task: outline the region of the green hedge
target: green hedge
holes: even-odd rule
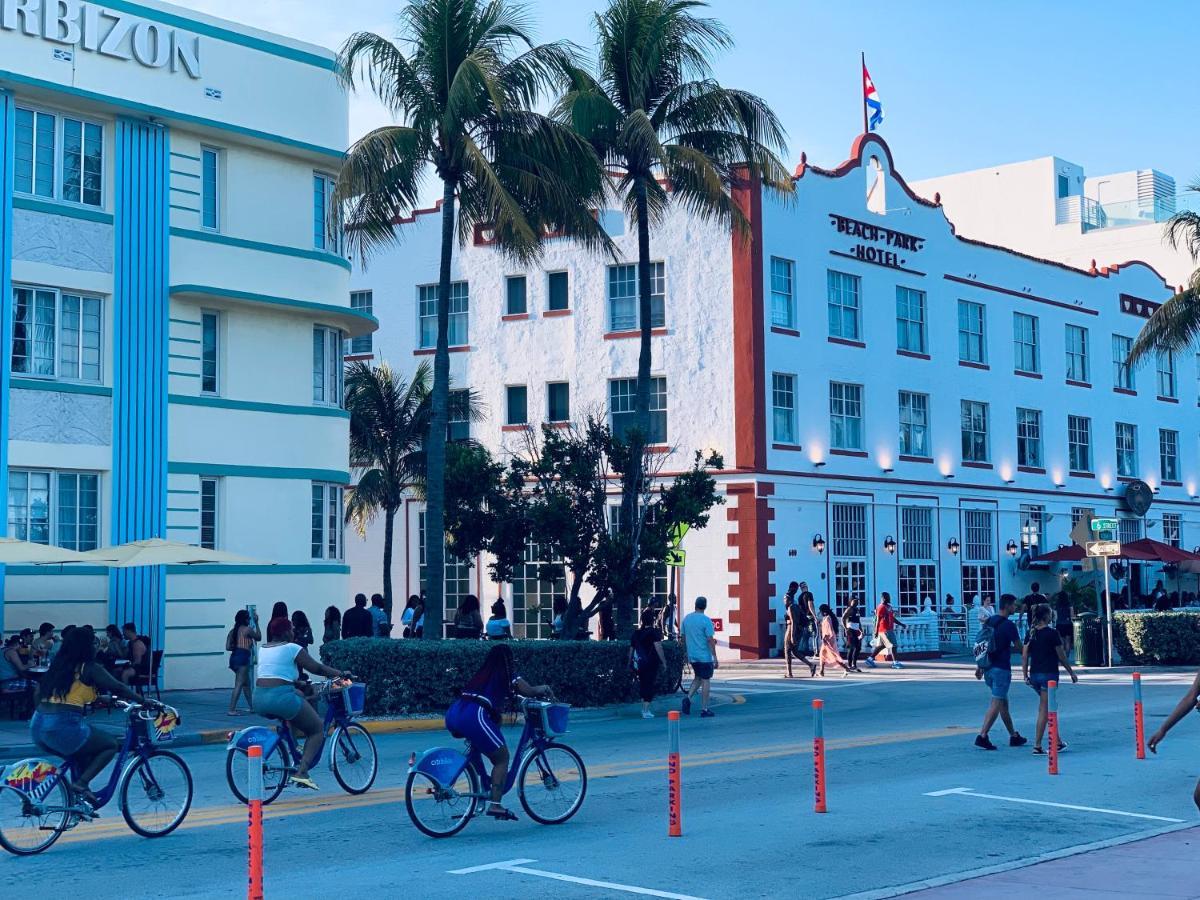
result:
[[[328,665],[354,672],[367,685],[365,714],[374,715],[444,712],[456,698],[463,685],[481,665],[491,644],[483,641],[453,640],[440,641],[356,638],[322,644],[320,658]],[[557,698],[578,707],[591,707],[637,700],[636,679],[628,667],[628,642],[521,640],[509,642],[516,661],[516,671],[532,684],[550,684]],[[669,692],[679,679],[683,663],[682,645],[669,641],[662,644],[669,664],[659,675],[659,693]]]
[[[1180,665],[1200,663],[1200,614],[1189,612],[1139,613],[1119,613],[1114,614],[1113,640],[1122,662],[1132,665]]]

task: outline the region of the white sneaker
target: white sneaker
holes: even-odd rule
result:
[[[653,712],[648,710],[642,711],[641,717],[644,719],[651,719],[655,717]]]

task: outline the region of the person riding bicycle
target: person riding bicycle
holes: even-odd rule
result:
[[[485,814],[500,820],[516,820],[517,816],[501,804],[507,774],[509,751],[500,727],[502,714],[509,701],[516,695],[547,698],[553,696],[549,685],[532,686],[514,670],[512,649],[506,643],[498,643],[490,649],[482,666],[468,682],[445,716],[445,725],[452,735],[467,740],[493,763],[491,778],[491,802]]]
[[[295,686],[303,671],[331,678],[349,677],[348,672],[326,666],[312,658],[305,649],[295,642],[292,622],[285,616],[272,619],[268,625],[267,642],[260,647],[256,690],[253,697],[254,711],[259,715],[275,717],[288,722],[305,737],[304,747],[297,771],[290,776],[290,783],[314,791],[319,789],[309,774],[310,767],[317,757],[324,742],[323,720]]]
[[[111,694],[133,703],[153,708],[161,707],[160,703],[140,696],[108,673],[102,663],[96,660],[95,636],[91,626],[82,626],[64,633],[60,648],[40,682],[39,688],[41,699],[30,723],[31,741],[45,752],[65,758],[73,757],[79,768],[77,779],[71,785],[74,792],[93,806],[99,805],[97,799],[90,789],[90,783],[111,760],[118,750],[118,740],[114,735],[84,722],[86,707],[95,701],[101,693]]]

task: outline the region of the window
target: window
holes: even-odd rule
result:
[[[344,402],[343,380],[344,368],[342,349],[343,333],[335,329],[319,326],[313,328],[313,399],[315,403],[333,406],[342,406]]]
[[[1178,431],[1160,428],[1159,433],[1160,457],[1160,476],[1163,482],[1178,482],[1179,478],[1178,453]]]
[[[350,309],[369,315],[373,315],[373,291],[368,290],[364,291],[355,291],[350,293]],[[352,338],[349,343],[349,351],[351,355],[370,355],[373,351],[373,336],[370,332],[364,335]]]
[[[518,566],[512,582],[512,601],[511,618],[514,638],[547,638],[551,637],[554,596],[567,594],[562,558],[557,558],[546,549],[532,542],[528,542],[523,563]]]
[[[524,425],[528,423],[528,388],[524,385],[506,387],[506,425]]]
[[[560,383],[548,383],[547,388],[547,418],[549,422],[567,422],[570,418],[570,406],[569,383],[562,382]]]
[[[221,154],[219,150],[208,147],[201,147],[201,224],[204,229],[219,230],[220,226],[219,206],[220,202],[220,181],[219,177]]]
[[[101,381],[101,336],[102,320],[100,299],[44,288],[18,287],[13,288],[14,310],[11,372],[15,374],[65,380],[97,383]]]
[[[1113,376],[1114,387],[1127,390],[1135,390],[1135,385],[1133,372],[1128,362],[1133,343],[1132,338],[1114,334],[1112,338]]]
[[[525,275],[511,276],[506,278],[506,315],[523,315],[528,312],[527,299],[527,283]]]
[[[1068,416],[1068,434],[1069,466],[1070,472],[1092,473],[1091,432],[1091,421],[1089,417],[1075,416]]]
[[[1175,513],[1164,513],[1162,517],[1163,535],[1163,542],[1173,547],[1178,548],[1182,547],[1182,540],[1181,536],[1182,526],[1182,515]]]
[[[863,414],[862,406],[863,390],[862,385],[830,382],[830,447],[838,449],[861,450],[863,445],[863,436],[862,432]]]
[[[60,118],[50,113],[18,107],[15,140],[14,191],[20,193],[97,207],[103,205],[104,151],[103,127],[98,124],[66,116]]]
[[[960,361],[982,364],[986,364],[985,307],[981,304],[969,301],[958,300],[958,321],[959,355]]]
[[[1045,507],[1041,505],[1021,504],[1019,511],[1021,526],[1021,546],[1023,550],[1028,550],[1033,556],[1037,556],[1039,547],[1044,546]]]
[[[208,394],[219,394],[219,312],[204,311],[201,315],[201,392]]]
[[[614,435],[625,440],[629,432],[636,424],[635,400],[636,390],[636,379],[619,379],[610,381],[610,411]],[[648,438],[650,444],[661,445],[667,443],[667,410],[666,377],[653,377],[650,381],[650,432]]]
[[[1157,353],[1157,382],[1158,396],[1168,398],[1177,398],[1177,384],[1174,351],[1166,350]]]
[[[313,177],[313,235],[315,248],[333,253],[340,253],[342,244],[341,222],[333,203],[334,190],[336,181],[333,176],[314,172]]]
[[[1057,177],[1057,196],[1060,200],[1069,196],[1069,179],[1067,175],[1059,174]]]
[[[1042,413],[1037,410],[1017,408],[1017,454],[1019,466],[1039,468],[1042,466],[1042,439],[1041,435]]]
[[[794,329],[795,321],[794,288],[794,261],[776,257],[771,257],[770,263],[771,291],[771,325]]]
[[[927,458],[931,456],[929,441],[929,399],[927,394],[904,391],[899,391],[899,453],[903,455]]]
[[[990,455],[988,429],[988,403],[964,400],[960,402],[961,418],[962,458],[964,462],[988,462]]]
[[[1115,427],[1117,467],[1118,475],[1124,477],[1136,477],[1137,469],[1137,448],[1136,425],[1118,422]]]
[[[996,550],[994,535],[994,511],[981,509],[965,509],[963,513],[963,535],[962,596],[980,601],[986,597],[997,598],[997,568],[995,560]]]
[[[827,280],[829,335],[849,340],[860,340],[859,312],[860,308],[860,277],[829,270]]]
[[[1140,539],[1142,535],[1142,520],[1134,518],[1120,518],[1118,521],[1118,541],[1123,544],[1132,542]]]
[[[449,312],[447,336],[449,347],[466,346],[469,342],[469,287],[466,281],[450,283]],[[438,285],[423,285],[418,288],[418,304],[420,348],[424,349],[435,348],[437,341],[437,309]]]
[[[1065,330],[1066,376],[1068,380],[1085,383],[1089,383],[1089,375],[1088,332],[1086,328],[1074,325],[1066,325]]]
[[[471,399],[469,389],[451,390],[448,397],[448,416],[447,441],[464,441],[470,439],[470,403]]]
[[[1040,358],[1038,342],[1038,319],[1033,316],[1021,313],[1014,313],[1013,321],[1015,370],[1021,372],[1036,373],[1040,372]]]
[[[1094,508],[1076,507],[1072,507],[1071,512],[1071,526],[1073,530],[1079,524],[1081,520],[1089,520],[1095,516],[1095,512]]]
[[[796,436],[795,376],[790,374],[772,373],[773,441],[786,444],[794,444]]]
[[[933,507],[900,507],[900,533],[898,577],[898,599],[900,615],[915,614],[921,610],[924,599],[929,598],[935,606],[938,600],[936,561],[934,557]]]
[[[609,330],[615,332],[639,329],[639,301],[637,271],[637,265],[619,265],[608,267]],[[651,282],[651,328],[663,327],[665,323],[665,284],[664,263],[654,261],[650,264]],[[566,273],[552,273],[551,277],[563,276],[563,306],[551,306],[550,309],[566,309]]]
[[[338,485],[313,482],[312,487],[311,524],[311,558],[333,561],[343,560],[344,551],[343,530],[343,488]]]
[[[217,548],[218,533],[217,529],[218,513],[218,478],[200,478],[200,529],[199,544],[201,548],[213,550]]]
[[[831,508],[831,559],[833,570],[833,594],[832,601],[836,609],[843,609],[851,596],[857,596],[863,602],[867,602],[867,552],[868,546],[867,523],[867,507],[862,504],[832,503]]]
[[[927,353],[925,292],[897,286],[897,349],[918,353]]]
[[[443,624],[445,637],[452,637],[454,615],[464,597],[472,592],[471,577],[473,565],[470,560],[456,556],[449,547],[444,547],[444,601],[446,612]],[[425,512],[421,510],[418,514],[418,543],[419,547],[418,560],[419,589],[423,592],[427,589],[428,577],[426,558],[425,529]]]
[[[7,535],[17,539],[79,551],[93,550],[99,546],[99,475],[94,473],[11,470],[9,474]]]
[[[567,272],[550,272],[547,278],[548,302],[548,310],[553,311],[569,309],[569,280]]]

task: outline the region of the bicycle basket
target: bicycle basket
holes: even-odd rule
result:
[[[570,706],[562,703],[546,703],[540,705],[541,729],[549,737],[555,737],[568,732]]]
[[[329,691],[327,702],[336,714],[352,717],[362,715],[365,704],[365,685],[360,683],[354,683],[344,688]]]
[[[173,740],[175,736],[174,732],[182,720],[177,714],[163,710],[158,713],[153,720],[154,739],[160,742]]]

